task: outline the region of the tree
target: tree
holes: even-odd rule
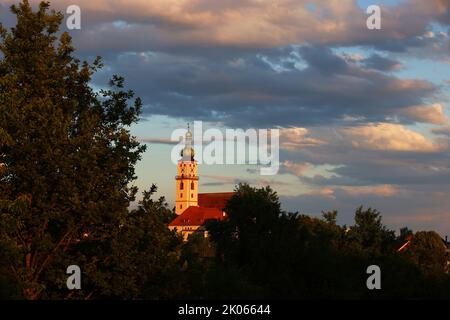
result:
[[[276,223],[281,213],[280,205],[277,194],[269,187],[258,189],[250,187],[248,184],[241,184],[236,187],[235,194],[228,202],[225,208],[228,218],[226,222],[219,224],[214,224],[210,226],[213,239],[218,243],[218,249],[227,259],[231,259],[235,261],[240,265],[244,265],[249,261],[257,261],[260,257],[260,249],[268,246],[274,235]]]
[[[395,248],[395,233],[392,231],[387,229],[383,224],[381,214],[375,209],[369,208],[364,211],[362,206],[355,211],[355,225],[351,227],[348,233],[348,239],[352,248],[364,254],[371,256],[375,256],[387,253],[393,253]]]
[[[17,16],[17,25],[9,31],[0,25],[0,49],[2,58],[0,62],[0,153],[4,165],[0,173],[0,245],[9,249],[0,253],[0,260],[11,261],[4,270],[19,284],[23,298],[32,299],[65,295],[66,267],[74,263],[80,265],[86,280],[96,284],[98,288],[107,287],[108,276],[100,271],[99,266],[106,264],[111,259],[106,248],[111,244],[120,227],[127,224],[129,202],[134,200],[137,188],[128,186],[135,178],[134,166],[145,149],[131,135],[128,129],[131,124],[137,121],[142,106],[139,98],[130,103],[135,93],[123,90],[124,78],[113,76],[110,89],[95,93],[89,85],[92,76],[102,65],[99,58],[91,65],[74,58],[70,37],[66,32],[56,37],[63,15],[49,10],[49,3],[41,1],[37,13],[33,11],[27,0],[23,0],[19,5],[13,5],[10,10]],[[82,289],[77,295],[84,298],[92,297],[95,292]]]
[[[446,255],[446,247],[440,236],[435,231],[420,231],[415,233],[410,246],[406,252],[406,255],[424,271],[427,273],[442,274],[444,273],[447,262]]]
[[[169,230],[168,223],[174,214],[169,208],[163,196],[155,201],[151,198],[157,190],[154,184],[149,191],[145,191],[137,209],[130,211],[125,222],[118,230],[112,241],[111,260],[110,266],[105,266],[105,274],[112,274],[113,278],[108,285],[116,298],[163,299],[178,298],[186,292],[180,277],[182,266],[181,254],[182,246],[182,239],[176,233]]]
[[[337,221],[337,217],[338,213],[335,209],[334,211],[322,212],[323,219],[328,223],[332,225],[336,225]]]

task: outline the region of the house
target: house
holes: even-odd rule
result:
[[[226,214],[224,210],[227,202],[234,194],[233,192],[211,193],[198,193],[198,183],[199,179],[197,171],[197,162],[195,159],[195,152],[192,146],[192,134],[188,127],[185,139],[185,146],[181,152],[181,158],[178,162],[177,169],[179,174],[175,177],[176,183],[176,192],[175,211],[178,216],[169,224],[169,230],[175,230],[181,233],[185,242],[191,234],[197,233],[207,237],[208,234],[204,226],[208,221],[215,220],[222,220],[226,219]]]

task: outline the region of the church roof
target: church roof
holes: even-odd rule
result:
[[[226,204],[234,194],[234,192],[225,192],[221,193],[199,193],[198,196],[198,204],[200,207],[209,208],[215,208],[221,210],[225,208]]]
[[[185,210],[182,214],[176,217],[168,226],[200,226],[204,225],[206,221],[213,220],[222,220],[226,218],[222,210],[215,208],[208,208],[196,206],[191,206]]]

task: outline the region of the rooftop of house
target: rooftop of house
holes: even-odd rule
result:
[[[199,193],[198,196],[198,205],[199,207],[210,208],[215,208],[221,210],[225,208],[227,202],[234,194],[234,192],[224,192],[220,193]]]
[[[174,227],[179,226],[200,226],[204,225],[207,221],[214,220],[221,220],[225,219],[225,214],[221,209],[213,208],[209,208],[197,206],[192,206],[187,209],[180,215],[175,218],[168,226]]]

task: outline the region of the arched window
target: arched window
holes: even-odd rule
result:
[[[195,188],[194,182],[191,182],[191,190],[194,190]]]
[[[180,184],[180,190],[183,190],[184,188],[184,184],[182,181]]]

